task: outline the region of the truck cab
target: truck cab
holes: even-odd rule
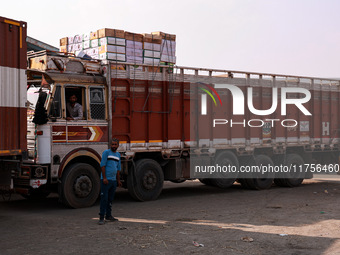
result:
[[[27,196],[41,196],[52,191],[58,191],[61,199],[66,205],[74,208],[91,206],[98,197],[100,188],[99,183],[101,154],[107,148],[108,140],[108,125],[107,90],[105,79],[101,74],[101,67],[100,62],[83,60],[76,58],[62,56],[51,53],[41,52],[28,55],[28,63],[29,67],[27,72],[28,78],[27,103],[28,107],[27,128],[28,160],[24,162],[22,169],[26,169],[20,177],[16,179],[16,190]],[[70,114],[67,108],[68,101],[71,95],[75,95],[84,115],[76,120],[70,120]],[[26,182],[22,182],[25,176]]]

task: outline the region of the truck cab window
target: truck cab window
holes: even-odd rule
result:
[[[90,88],[90,108],[91,118],[94,119],[104,120],[105,118],[105,104],[104,97],[103,88]]]
[[[81,120],[86,119],[86,111],[85,107],[86,103],[85,102],[85,88],[77,87],[69,87],[65,88],[65,93],[66,99],[65,97],[66,105],[66,119],[69,120]]]
[[[51,117],[56,118],[60,118],[61,116],[61,86],[56,86],[56,88],[52,102],[50,109],[50,113],[49,113]]]

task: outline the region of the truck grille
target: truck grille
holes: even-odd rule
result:
[[[14,186],[29,186],[30,184],[30,180],[26,179],[14,179],[13,182]]]

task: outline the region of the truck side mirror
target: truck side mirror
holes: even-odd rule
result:
[[[59,101],[52,101],[51,107],[50,116],[49,116],[52,122],[56,122],[56,118],[59,117],[60,114],[58,113],[60,112],[59,109]]]

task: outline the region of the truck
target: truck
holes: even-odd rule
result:
[[[13,181],[11,169],[18,169],[22,161],[27,155],[27,142],[26,138],[27,122],[26,96],[27,80],[26,72],[27,66],[27,46],[26,42],[27,24],[26,22],[0,17],[0,133],[0,190],[7,191],[13,189]],[[4,195],[9,193],[4,192]]]
[[[91,60],[54,52],[43,51],[27,54],[27,82],[24,86],[27,91],[27,121],[20,132],[27,132],[27,150],[23,144],[22,151],[27,151],[26,156],[1,159],[1,172],[10,176],[12,189],[28,198],[46,197],[51,192],[57,192],[61,201],[68,207],[77,208],[92,206],[98,198],[100,191],[100,164],[102,152],[109,148],[111,137],[119,138],[122,163],[121,177],[123,184],[133,198],[139,201],[157,200],[162,190],[164,181],[179,183],[188,180],[198,179],[204,184],[220,188],[227,188],[237,181],[246,189],[269,189],[273,184],[285,187],[299,186],[305,178],[311,178],[313,173],[326,169],[339,172],[339,144],[339,80],[287,75],[173,66],[147,65],[104,60]],[[83,118],[79,120],[67,120],[67,98],[75,94],[83,109]],[[1,91],[12,90],[1,83]],[[11,131],[2,124],[2,130]]]

